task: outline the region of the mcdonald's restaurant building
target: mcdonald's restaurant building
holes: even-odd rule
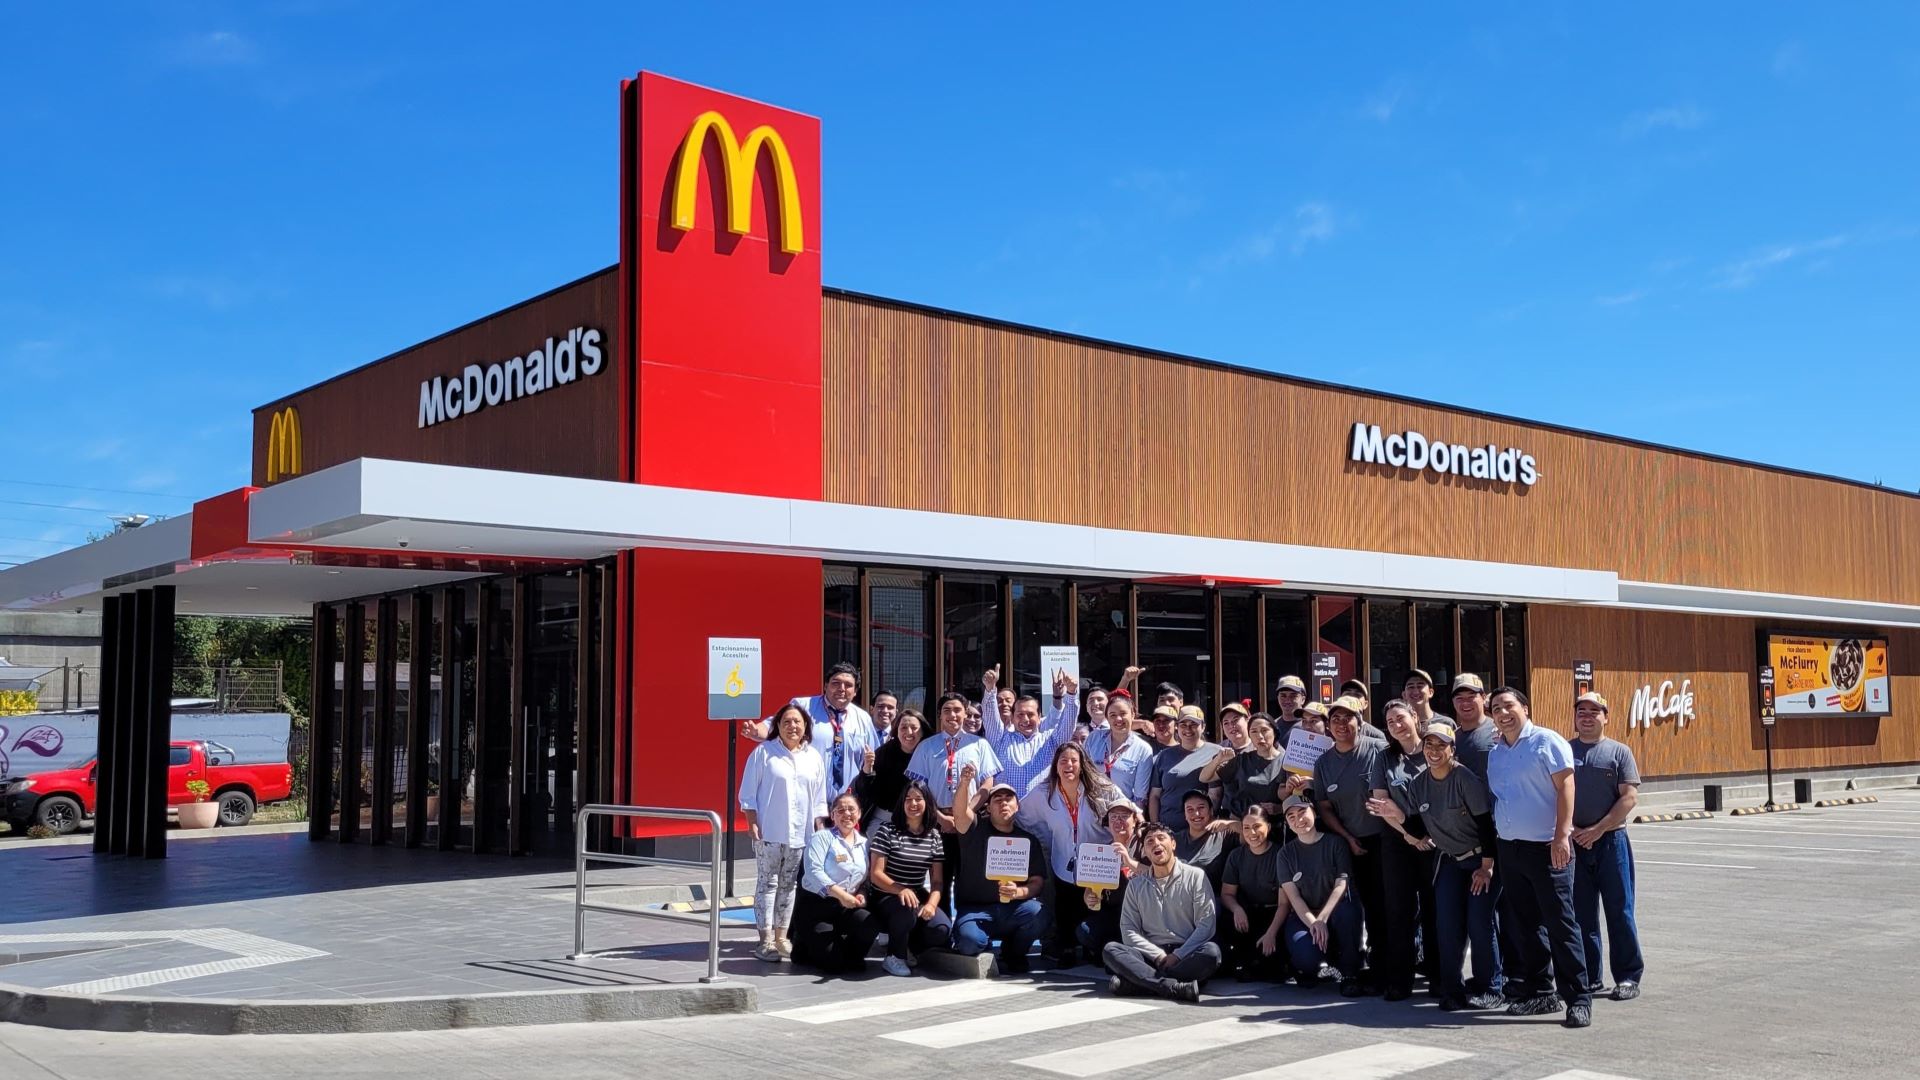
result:
[[[137,733],[138,628],[166,612],[311,614],[316,638],[312,758],[315,838],[504,852],[567,849],[576,806],[601,801],[722,810],[731,726],[706,720],[708,637],[760,638],[767,697],[817,693],[824,665],[849,659],[864,672],[863,698],[883,688],[922,705],[948,687],[976,693],[983,669],[1002,663],[1024,690],[1038,690],[1041,646],[1077,645],[1083,675],[1110,684],[1133,662],[1207,708],[1246,698],[1270,706],[1273,683],[1327,652],[1385,701],[1416,664],[1445,685],[1460,671],[1531,691],[1537,721],[1568,732],[1577,665],[1613,703],[1611,734],[1629,743],[1650,780],[1756,773],[1764,766],[1760,668],[1775,669],[1777,765],[1784,770],[1858,770],[1920,761],[1920,498],[1872,486],[1085,338],[823,287],[819,120],[653,75],[623,84],[620,262],[255,410],[252,486],[209,497],[185,515],[0,573],[0,604],[109,613],[108,652],[124,665],[102,723]],[[1013,424],[1005,387],[1037,388],[1062,407],[1046,425]]]

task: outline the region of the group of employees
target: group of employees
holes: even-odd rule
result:
[[[1452,717],[1435,712],[1432,676],[1415,668],[1373,725],[1367,686],[1351,679],[1329,705],[1310,700],[1300,677],[1279,679],[1272,713],[1231,702],[1216,714],[1219,742],[1209,741],[1207,716],[1170,683],[1159,683],[1150,714],[1135,694],[1142,668],[1129,667],[1114,689],[1087,687],[1057,670],[1048,701],[999,687],[998,667],[984,674],[978,706],[956,691],[939,697],[932,720],[883,691],[861,708],[859,670],[845,662],[828,669],[822,692],[740,727],[758,745],[747,759],[738,795],[756,853],[757,958],[854,974],[883,933],[887,973],[905,977],[934,948],[974,957],[994,947],[1001,973],[1027,972],[1035,943],[1054,965],[1101,964],[1112,992],[1195,1000],[1215,974],[1313,987],[1332,978],[1343,995],[1408,999],[1421,979],[1442,1010],[1537,1016],[1563,1011],[1565,1027],[1587,1027],[1601,982],[1603,925],[1613,1001],[1637,998],[1644,967],[1634,919],[1634,863],[1626,828],[1641,780],[1630,748],[1606,735],[1608,701],[1596,692],[1577,698],[1573,740],[1533,723],[1527,694],[1462,673],[1450,686]],[[1116,882],[1091,885],[1077,868],[1085,844]]]

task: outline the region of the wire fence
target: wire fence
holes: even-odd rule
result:
[[[177,699],[200,699],[211,712],[274,712],[280,710],[285,681],[283,665],[276,662],[265,665],[175,666],[173,680],[173,696]]]

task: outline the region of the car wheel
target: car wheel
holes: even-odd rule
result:
[[[76,800],[67,796],[50,796],[39,801],[33,815],[35,824],[50,828],[60,835],[71,834],[77,830],[82,820],[82,808]]]
[[[219,825],[229,827],[243,826],[249,823],[255,812],[255,801],[246,791],[233,790],[222,793],[218,798],[219,812]]]

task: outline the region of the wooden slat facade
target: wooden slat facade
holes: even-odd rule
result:
[[[1628,580],[1920,605],[1920,497],[1623,442],[1115,347],[845,294],[824,297],[825,499],[852,503],[1433,556],[1615,571]],[[1536,456],[1542,476],[1530,491],[1470,487],[1459,480],[1350,463],[1351,430],[1356,420],[1467,445],[1516,446]],[[1603,428],[1617,404],[1594,416]]]
[[[1613,609],[1536,605],[1529,608],[1529,645],[1535,720],[1571,735],[1574,661],[1594,661],[1596,689],[1610,700],[1608,734],[1632,746],[1643,775],[1667,777],[1759,772],[1765,767],[1764,738],[1757,707],[1758,632],[1793,627],[1784,622]],[[1920,632],[1898,631],[1889,636],[1893,717],[1845,719],[1780,718],[1774,734],[1776,768],[1785,770],[1920,762]],[[1692,680],[1697,718],[1684,727],[1662,718],[1651,728],[1628,727],[1634,690],[1668,680]]]

